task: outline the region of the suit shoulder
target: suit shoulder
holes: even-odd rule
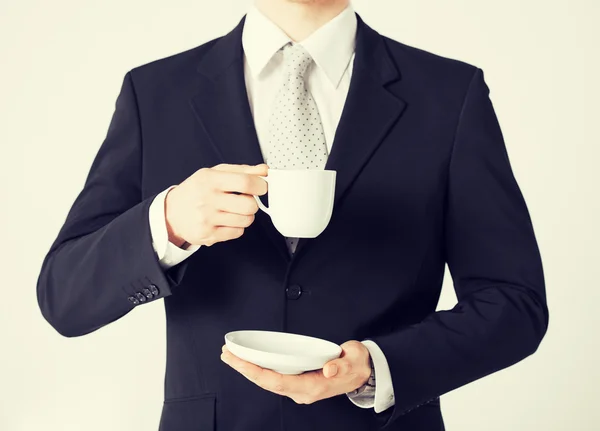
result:
[[[411,46],[382,35],[388,49],[391,54],[404,74],[417,76],[421,79],[430,79],[432,84],[439,83],[468,84],[475,73],[479,68],[474,65],[462,60],[446,57],[417,47]]]
[[[219,36],[208,41],[198,46],[161,58],[146,63],[132,68],[130,72],[134,80],[147,84],[156,84],[162,80],[176,81],[179,76],[184,73],[195,67],[204,54],[223,36]]]

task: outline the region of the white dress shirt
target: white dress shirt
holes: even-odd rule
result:
[[[353,67],[357,18],[350,4],[347,8],[300,43],[305,47],[314,60],[305,73],[307,87],[314,99],[321,117],[328,153],[331,148],[348,92]],[[244,73],[249,102],[263,158],[267,155],[268,135],[268,123],[273,103],[283,80],[283,53],[279,49],[292,40],[253,4],[247,13],[243,29],[242,40],[244,55]],[[149,209],[149,219],[153,245],[163,269],[167,269],[181,262],[198,250],[200,246],[192,244],[186,251],[169,242],[164,213],[164,198],[173,185],[156,196]],[[362,408],[373,408],[378,413],[394,405],[393,387],[387,361],[381,349],[371,339],[362,342],[369,351],[375,369],[376,383],[374,396],[357,398],[347,395],[353,403]]]

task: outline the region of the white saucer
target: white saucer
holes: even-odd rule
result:
[[[300,374],[306,371],[320,369],[328,362],[340,356],[342,349],[339,345],[328,341],[313,337],[289,333],[270,331],[248,330],[230,332],[225,335],[225,342],[228,349],[235,355],[242,359],[264,368],[270,369],[282,374]]]

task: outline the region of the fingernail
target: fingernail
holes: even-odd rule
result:
[[[329,366],[329,377],[336,375],[338,370],[337,365],[333,364]]]

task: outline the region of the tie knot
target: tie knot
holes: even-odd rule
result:
[[[313,60],[311,56],[303,46],[297,43],[293,44],[290,42],[283,47],[284,62],[287,73],[303,77],[308,67]]]

